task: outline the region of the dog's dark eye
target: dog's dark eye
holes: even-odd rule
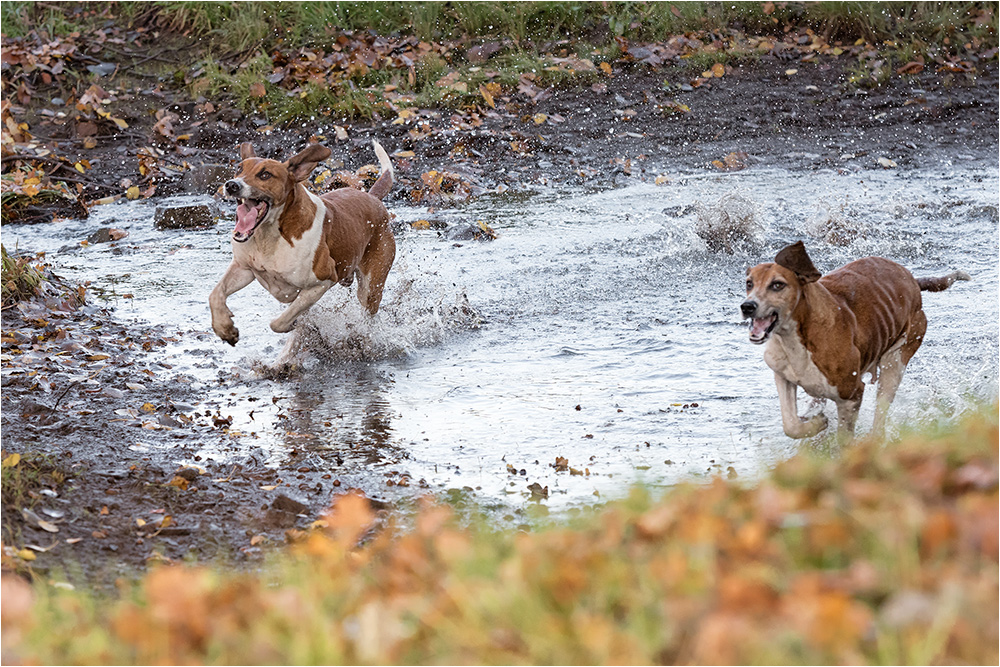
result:
[[[776,292],[780,291],[786,287],[786,283],[776,281],[771,283],[769,287],[772,291],[776,291]]]
[[[753,282],[751,280],[747,280],[746,283],[746,287],[747,291],[748,291],[752,290],[753,286]]]
[[[258,178],[262,180],[266,180],[270,178],[271,174],[265,170],[259,173]]]

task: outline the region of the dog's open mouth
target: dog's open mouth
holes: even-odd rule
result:
[[[263,221],[266,216],[270,206],[269,202],[265,200],[245,199],[241,198],[236,210],[237,218],[237,222],[233,232],[233,239],[239,242],[244,242],[252,236],[257,226]]]
[[[749,336],[751,343],[760,344],[766,341],[777,324],[778,320],[778,316],[776,312],[766,317],[752,319]]]

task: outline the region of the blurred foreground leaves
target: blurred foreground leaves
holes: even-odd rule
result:
[[[426,501],[413,517],[377,517],[366,498],[344,494],[309,533],[300,534],[282,561],[259,573],[235,573],[202,567],[158,566],[133,587],[123,583],[119,600],[99,598],[38,578],[33,586],[9,574],[3,578],[3,650],[5,661],[52,663],[503,663],[507,664],[634,663],[996,663],[998,626],[997,407],[937,433],[906,437],[897,443],[862,441],[829,458],[807,453],[791,458],[754,486],[718,479],[706,486],[679,487],[656,501],[643,492],[533,533],[508,533],[483,524],[460,526],[449,507]]]

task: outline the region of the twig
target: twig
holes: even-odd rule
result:
[[[56,410],[59,404],[69,390],[76,385],[82,382],[88,381],[97,375],[103,368],[95,371],[85,378],[81,380],[77,380],[68,385],[65,390],[61,393],[52,409],[53,411]]]

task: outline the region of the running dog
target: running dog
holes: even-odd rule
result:
[[[822,413],[807,419],[799,417],[796,399],[798,386],[815,398],[832,400],[837,404],[839,437],[852,437],[864,390],[862,375],[870,372],[872,383],[879,382],[873,434],[882,435],[887,413],[908,363],[921,344],[928,324],[922,308],[921,291],[942,291],[958,280],[971,280],[969,275],[959,270],[944,277],[915,279],[909,270],[887,259],[874,256],[856,260],[824,276],[816,269],[800,241],[779,251],[773,263],[762,263],[747,270],[746,299],[741,305],[742,317],[751,320],[749,338],[753,344],[766,344],[764,360],[775,373],[784,433],[791,438],[809,438],[827,428],[827,418]]]
[[[386,278],[395,258],[395,241],[389,225],[389,215],[381,201],[393,185],[393,170],[388,155],[378,142],[372,141],[382,171],[368,193],[347,187],[317,197],[303,185],[319,162],[330,156],[330,149],[314,143],[285,162],[257,157],[250,143],[240,144],[241,163],[235,178],[224,183],[224,194],[237,200],[237,220],[232,236],[233,261],[209,297],[213,329],[222,340],[235,346],[240,336],[225,300],[231,295],[256,280],[288,309],[270,323],[271,330],[280,333],[291,332],[296,318],[314,304],[336,283],[349,287],[357,276],[357,298],[372,316],[378,311]]]

